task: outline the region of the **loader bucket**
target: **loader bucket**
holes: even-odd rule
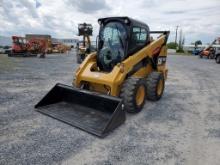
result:
[[[120,125],[125,121],[125,111],[123,110],[122,99],[106,95],[103,95],[84,90],[79,89],[69,86],[61,84],[56,84],[49,92],[39,103],[34,106],[37,108],[37,111],[66,123],[103,138],[111,131]]]

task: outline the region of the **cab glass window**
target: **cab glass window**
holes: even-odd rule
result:
[[[131,45],[131,49],[135,49],[135,48],[144,46],[146,44],[147,38],[147,33],[146,29],[139,27],[133,27],[132,32]]]

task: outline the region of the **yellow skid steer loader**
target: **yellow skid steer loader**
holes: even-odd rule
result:
[[[48,94],[35,106],[39,112],[47,115],[101,137],[105,136],[111,131],[120,125],[125,121],[125,112],[134,113],[141,111],[146,99],[156,101],[160,99],[163,94],[168,71],[166,67],[167,52],[166,43],[169,35],[169,31],[150,31],[146,24],[128,17],[110,17],[108,18],[102,18],[98,20],[100,27],[98,38],[97,52],[89,54],[81,64],[76,71],[73,82],[73,86],[68,86],[61,84],[56,84]],[[159,36],[153,40],[151,34],[158,34]]]

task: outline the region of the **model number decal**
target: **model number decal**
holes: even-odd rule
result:
[[[162,56],[159,56],[157,62],[158,65],[162,65],[162,64],[166,63],[166,57]]]

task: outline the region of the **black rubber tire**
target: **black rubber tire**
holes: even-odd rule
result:
[[[146,97],[146,79],[142,78],[138,78],[130,77],[126,79],[126,80],[123,84],[121,90],[120,96],[123,100],[124,107],[127,112],[130,113],[137,113],[141,111],[145,103]],[[143,85],[145,93],[144,98],[144,99],[141,105],[137,105],[136,101],[136,97],[137,91],[138,90],[140,86],[141,86]]]
[[[220,64],[220,55],[217,55],[216,58],[216,63],[219,64]]]
[[[147,99],[152,101],[156,101],[160,99],[162,97],[165,86],[165,80],[163,74],[159,72],[154,72],[156,71],[152,72],[148,75],[146,83],[147,85],[146,84],[147,88]],[[159,83],[159,82],[162,78],[163,83],[163,87],[162,91],[160,95],[158,95],[157,90]]]

